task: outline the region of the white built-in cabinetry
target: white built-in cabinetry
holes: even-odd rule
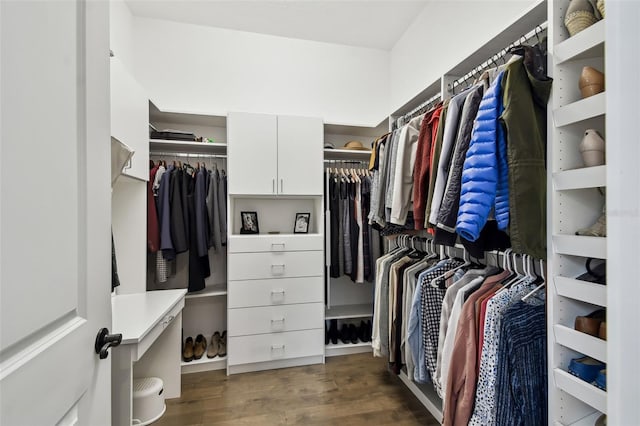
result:
[[[548,302],[549,424],[593,424],[602,413],[607,414],[607,393],[567,372],[571,359],[586,355],[607,364],[607,341],[574,330],[575,316],[586,315],[607,305],[607,289],[620,284],[608,281],[606,286],[574,279],[585,271],[586,258],[607,259],[607,237],[576,236],[574,231],[590,226],[604,212],[607,166],[585,167],[578,147],[587,129],[596,129],[604,138],[607,144],[621,142],[607,140],[605,127],[606,91],[594,96],[582,99],[578,85],[583,66],[591,66],[605,73],[605,19],[570,37],[563,23],[569,0],[549,2],[549,69],[554,79],[552,97],[549,105],[548,168],[548,209],[549,213],[548,234]]]
[[[298,195],[305,196],[322,194],[322,164],[319,160],[322,156],[322,137],[323,125],[320,119],[304,117],[281,116],[250,113],[230,113],[228,117],[229,127],[229,139],[234,141],[229,147],[229,167],[234,171],[229,183],[229,194],[271,195]]]
[[[324,362],[324,265],[322,159],[323,128],[322,119],[246,113],[229,113],[228,118],[229,161],[228,322],[228,357],[227,370],[229,374]],[[258,234],[241,234],[241,212],[256,212],[258,221]],[[308,234],[294,234],[294,224],[297,213],[310,213]]]

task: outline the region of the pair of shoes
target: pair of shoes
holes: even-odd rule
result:
[[[576,317],[574,325],[575,330],[606,340],[606,309],[600,309],[593,312],[586,316],[580,316]]]
[[[325,343],[328,345],[329,341],[333,344],[337,344],[339,336],[337,319],[331,319],[329,328],[327,334],[325,338]]]
[[[583,228],[576,231],[576,235],[588,236],[601,237],[606,237],[606,211],[603,207],[603,213],[594,224],[586,228]]]
[[[594,381],[590,384],[592,384],[602,390],[606,391],[606,369],[602,369],[604,370],[600,370]]]
[[[371,320],[370,320],[365,323],[365,321],[361,321],[358,331],[358,335],[359,339],[363,342],[370,342],[372,339],[372,325]]]
[[[350,343],[354,344],[358,343],[358,331],[357,327],[353,324],[343,324],[340,331],[340,340],[345,344]]]
[[[571,360],[568,368],[568,372],[586,382],[590,383],[594,382],[599,373],[606,368],[605,364],[592,358],[586,356],[581,358],[576,358]]]
[[[211,343],[207,352],[207,358],[211,359],[217,356],[223,357],[226,356],[226,330],[221,334],[217,331],[213,334],[211,339]]]
[[[188,337],[185,342],[183,349],[183,353],[182,357],[185,362],[189,362],[195,359],[196,360],[200,359],[206,351],[207,346],[207,342],[202,334],[198,334],[194,342],[193,337]]]
[[[594,24],[604,17],[604,0],[601,0],[601,4],[594,4],[594,0],[570,0],[564,19],[564,23],[570,35],[573,36],[583,30]]]

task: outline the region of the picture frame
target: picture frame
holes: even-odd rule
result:
[[[259,228],[257,212],[253,211],[241,211],[241,225],[240,234],[259,234]]]
[[[294,224],[294,234],[304,234],[308,233],[309,229],[310,219],[310,213],[296,213],[296,216]]]

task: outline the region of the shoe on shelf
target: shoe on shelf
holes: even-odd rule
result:
[[[587,66],[582,69],[581,75],[579,79],[579,88],[583,99],[605,91],[605,74],[592,67]]]
[[[596,7],[603,19],[605,18],[605,0],[597,0],[596,5]],[[606,421],[605,419],[605,423],[606,425]]]
[[[606,320],[601,323],[600,324],[598,334],[598,336],[600,339],[607,340],[606,325]]]
[[[583,30],[596,23],[600,18],[600,13],[589,0],[570,0],[564,19],[564,23],[570,35],[573,36]]]
[[[219,355],[221,337],[219,332],[217,331],[212,335],[210,344],[207,351],[207,358],[211,359],[214,358]]]
[[[353,324],[350,324],[349,327],[349,339],[350,343],[355,344],[359,343],[358,342],[358,331],[357,327]]]
[[[332,344],[337,344],[338,342],[339,335],[338,328],[338,323],[337,319],[330,320],[329,334],[329,338]]]
[[[204,354],[207,350],[207,343],[206,339],[202,334],[198,334],[195,340],[193,348],[193,353],[194,359],[198,360],[201,359]]]
[[[596,421],[594,425],[595,426],[606,426],[607,424],[607,416],[604,414],[602,414]]]
[[[342,326],[340,330],[340,339],[342,343],[346,344],[350,342],[350,337],[349,328],[347,324],[342,324]]]
[[[369,320],[367,322],[367,333],[368,341],[371,342],[372,340],[372,322],[373,321]]]
[[[359,326],[358,327],[358,338],[363,342],[367,342],[367,326],[365,322],[361,321]]]
[[[325,320],[325,345],[328,345],[330,340],[329,335],[329,329]]]
[[[187,337],[183,348],[183,352],[182,357],[185,362],[191,362],[194,358],[194,347],[193,338],[191,337]]]
[[[579,146],[583,161],[586,167],[600,166],[605,164],[605,141],[596,129],[587,129]]]
[[[599,335],[601,325],[606,319],[606,309],[599,309],[585,316],[579,316],[575,318],[574,328],[578,331],[584,333],[594,336],[598,337]]]
[[[603,213],[594,224],[586,228],[583,228],[576,231],[576,235],[587,236],[602,237],[606,237],[606,213],[603,208]]]
[[[219,351],[218,355],[221,357],[225,357],[227,354],[227,332],[225,329],[221,334],[219,344]]]
[[[592,383],[594,385],[600,389],[606,391],[606,369],[604,369],[599,371],[595,379]]]
[[[585,356],[581,358],[576,358],[571,360],[568,368],[568,372],[584,381],[590,383],[594,382],[600,371],[606,368],[605,364],[590,357]]]

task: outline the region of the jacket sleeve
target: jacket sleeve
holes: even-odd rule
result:
[[[467,240],[474,241],[478,238],[496,201],[496,194],[500,172],[507,176],[506,169],[499,172],[498,164],[499,126],[498,118],[501,110],[501,94],[500,96],[502,73],[500,73],[494,81],[483,97],[476,120],[469,148],[464,162],[458,214],[456,225],[456,230],[459,235]],[[504,149],[505,162],[506,167],[506,149]],[[508,215],[508,194],[507,196],[507,217]]]

